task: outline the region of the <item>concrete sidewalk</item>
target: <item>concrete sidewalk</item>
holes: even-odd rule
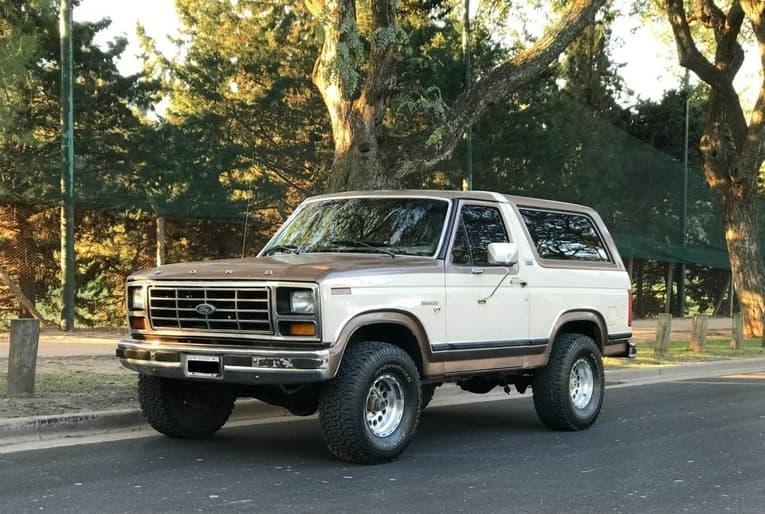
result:
[[[639,342],[655,341],[656,327],[657,321],[654,319],[638,319],[633,321],[633,336]],[[732,333],[732,319],[729,317],[709,317],[707,327],[707,337],[730,337]],[[692,327],[692,318],[672,318],[672,339],[689,339]]]
[[[89,329],[84,329],[68,332],[46,328],[41,330],[38,352],[38,357],[64,357],[110,355],[114,355],[115,348],[118,340],[128,336],[127,330]],[[9,346],[10,332],[0,332],[0,359],[7,357],[9,352]]]

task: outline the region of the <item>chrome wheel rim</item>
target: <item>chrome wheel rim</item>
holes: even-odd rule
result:
[[[378,437],[387,437],[397,429],[403,417],[405,399],[404,390],[398,378],[390,374],[386,374],[376,378],[369,389],[365,406],[365,418],[368,428],[372,434]]]
[[[580,358],[573,365],[570,375],[569,388],[571,400],[575,408],[582,410],[586,408],[592,399],[594,388],[594,375],[591,363],[587,358]]]

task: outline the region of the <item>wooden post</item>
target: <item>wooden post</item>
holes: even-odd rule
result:
[[[654,353],[657,355],[664,355],[667,353],[671,336],[671,326],[672,318],[670,314],[658,314],[657,321],[656,338],[654,346]]]
[[[10,344],[8,366],[7,385],[8,397],[31,397],[34,393],[36,364],[40,329],[40,321],[35,319],[18,319],[11,321]]]
[[[708,316],[704,314],[695,315],[692,321],[692,331],[690,339],[690,350],[695,353],[703,352],[705,348],[708,320]]]
[[[165,264],[166,256],[166,241],[165,216],[158,216],[156,219],[156,265],[161,266]]]
[[[742,312],[737,312],[732,315],[732,336],[729,348],[739,350],[743,349],[744,337],[743,338],[744,328],[744,318]]]

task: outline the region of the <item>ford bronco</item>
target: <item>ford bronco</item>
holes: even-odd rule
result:
[[[412,191],[375,191],[322,195],[305,200],[255,258],[171,264],[133,274],[127,279],[126,296],[130,338],[119,343],[117,354],[124,366],[139,372],[139,402],[150,424],[162,434],[184,438],[210,436],[225,424],[238,397],[251,397],[284,407],[298,416],[317,414],[327,448],[339,459],[360,463],[378,463],[396,458],[413,439],[420,415],[440,385],[449,381],[472,393],[486,393],[498,386],[524,393],[530,386],[536,411],[542,423],[555,430],[580,430],[589,427],[599,415],[604,397],[603,356],[633,357],[630,280],[611,237],[596,211],[579,205],[484,192]]]

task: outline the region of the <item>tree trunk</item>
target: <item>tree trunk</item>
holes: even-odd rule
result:
[[[704,161],[704,173],[707,183],[716,194],[719,203],[725,240],[730,262],[732,281],[744,320],[744,332],[747,337],[754,337],[763,335],[762,317],[765,312],[765,301],[763,295],[765,284],[765,268],[763,264],[758,225],[758,215],[759,195],[757,181],[760,160],[741,151],[742,143],[736,143],[731,115],[731,99],[718,91],[712,89],[708,106],[709,116],[700,145]]]
[[[487,73],[457,98],[443,119],[419,133],[401,139],[384,134],[383,119],[396,82],[395,67],[401,37],[396,19],[399,2],[395,0],[373,0],[368,3],[368,34],[362,35],[357,19],[356,0],[305,0],[306,9],[320,21],[323,38],[322,48],[314,66],[312,78],[321,95],[330,117],[335,148],[333,164],[326,190],[330,192],[401,187],[405,178],[426,172],[450,157],[464,135],[485,112],[546,70],[591,21],[607,0],[573,0],[557,21],[529,47]]]
[[[763,296],[763,284],[765,284],[765,268],[763,264],[757,225],[757,201],[751,201],[740,197],[733,192],[727,194],[719,194],[726,244],[728,250],[734,287],[737,293],[741,312],[744,316],[744,332],[747,337],[763,336],[763,326],[762,317],[765,312],[765,302]]]
[[[682,0],[667,0],[665,4],[669,22],[673,30],[680,64],[691,70],[710,87],[707,124],[699,145],[704,159],[704,174],[709,187],[715,191],[720,205],[725,238],[731,266],[732,278],[744,319],[744,331],[748,337],[763,334],[763,281],[765,274],[759,243],[759,234],[757,222],[757,206],[759,202],[758,180],[763,160],[762,148],[765,143],[765,82],[761,84],[758,98],[752,110],[748,124],[733,82],[744,60],[744,52],[739,40],[743,22],[747,17],[759,46],[761,62],[765,70],[765,14],[761,0],[735,0],[727,4],[727,13],[712,0],[695,3],[696,11],[689,17],[686,13],[686,3]],[[714,59],[710,60],[701,50],[694,39],[700,37],[691,30],[691,24],[706,31],[707,41],[714,41]]]
[[[336,192],[354,190],[395,188],[395,183],[390,171],[384,165],[375,129],[375,115],[373,106],[362,106],[357,104],[358,100],[352,104],[350,109],[340,108],[341,112],[337,114],[337,121],[333,120],[333,132],[335,143],[335,148],[332,172],[327,187],[327,192]]]

